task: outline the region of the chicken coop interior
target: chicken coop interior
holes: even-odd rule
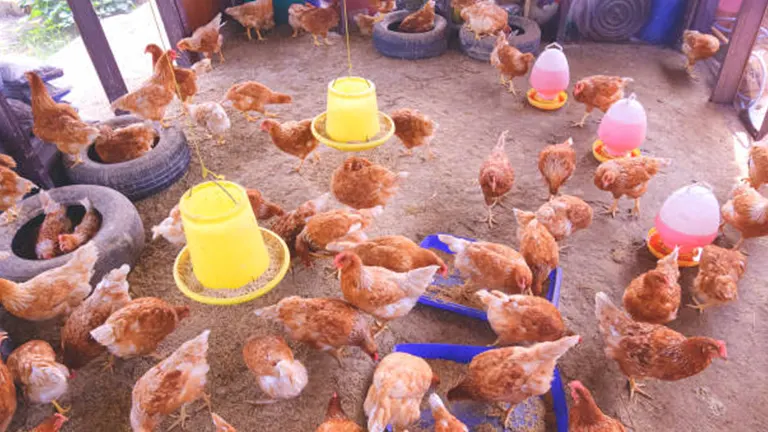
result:
[[[767,361],[768,185],[768,0],[0,0],[0,393],[0,432],[11,431],[481,432],[760,431],[768,424]]]

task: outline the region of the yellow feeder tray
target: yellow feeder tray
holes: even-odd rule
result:
[[[602,140],[598,139],[593,143],[592,148],[592,152],[594,157],[601,163],[610,160],[616,159],[621,157],[613,156],[607,152],[606,147]],[[634,149],[629,153],[627,157],[632,157],[632,158],[641,156],[640,149]]]
[[[648,232],[646,240],[647,246],[649,250],[657,259],[662,259],[674,251],[665,245],[655,227],[653,227]],[[695,267],[699,265],[703,248],[695,248],[691,252],[683,253],[679,253],[678,262],[679,267]]]
[[[527,98],[530,104],[536,108],[547,111],[553,111],[562,108],[568,100],[568,95],[565,91],[561,91],[555,99],[549,100],[540,98],[537,92],[533,87],[527,91]]]
[[[342,151],[353,152],[371,149],[382,145],[394,135],[395,129],[393,120],[386,114],[379,112],[378,116],[381,129],[377,135],[366,141],[359,141],[343,142],[334,140],[329,137],[325,130],[325,126],[327,115],[327,111],[314,118],[311,125],[313,134],[316,139],[325,145]]]
[[[290,266],[290,252],[284,240],[277,234],[265,228],[259,228],[266,243],[279,245],[269,254],[270,262],[277,266],[277,273],[269,279],[262,277],[236,290],[225,289],[213,290],[203,288],[192,272],[189,250],[186,246],[180,251],[174,263],[173,272],[174,281],[181,292],[188,297],[198,302],[210,305],[235,305],[251,301],[267,293],[280,283],[285,276]],[[246,290],[246,293],[229,297],[225,294]],[[216,296],[205,294],[215,292],[224,296]],[[250,286],[254,284],[259,284],[259,286]]]

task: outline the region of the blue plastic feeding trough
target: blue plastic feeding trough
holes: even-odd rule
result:
[[[470,362],[477,355],[495,348],[491,347],[444,344],[415,344],[399,344],[394,347],[394,352],[400,352],[409,354],[429,360],[446,360],[465,364]],[[478,403],[469,401],[458,401],[448,405],[449,411],[472,430],[484,424],[490,424],[499,431],[505,430],[500,417],[492,417],[480,414],[486,410],[478,409]],[[557,432],[568,432],[568,408],[559,369],[555,367],[550,391]],[[529,422],[537,420],[537,416],[541,415],[546,417],[546,412],[536,412],[536,405],[540,402],[533,398],[529,398],[516,406],[512,418],[512,423],[526,430],[532,430],[527,428]],[[424,430],[434,430],[434,420],[430,410],[426,409],[422,412],[418,425]]]
[[[450,302],[440,299],[428,293],[419,298],[418,303],[428,306],[445,310],[476,319],[487,321],[487,315],[485,311],[456,303]],[[549,274],[549,289],[545,298],[559,308],[559,299],[562,280],[562,269],[558,267]],[[420,244],[421,248],[434,249],[450,254],[453,254],[447,245],[440,241],[437,234],[433,234],[424,238]],[[444,287],[461,285],[465,282],[460,278],[457,271],[446,278],[436,274],[432,285]],[[469,238],[455,236],[473,242],[477,240]]]

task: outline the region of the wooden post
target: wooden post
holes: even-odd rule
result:
[[[90,0],[67,0],[82,39],[101,82],[104,90],[110,102],[127,93],[127,89],[98,17],[92,5]]]
[[[728,49],[715,86],[709,101],[717,103],[731,103],[735,97],[744,70],[746,66],[765,11],[768,6],[768,0],[744,0],[738,14],[735,26],[730,38]]]
[[[184,11],[183,7],[178,0],[157,0],[156,4],[165,28],[168,39],[171,45],[171,49],[175,49],[177,42],[191,34],[193,30],[189,28]],[[198,53],[181,52],[176,62],[181,66],[188,67],[199,59]]]
[[[566,29],[569,12],[570,12],[571,0],[561,0],[559,8],[559,21],[556,39],[557,42],[563,44],[566,34]]]
[[[33,149],[28,136],[22,131],[18,124],[18,121],[12,111],[3,93],[0,91],[0,141],[2,141],[4,150],[16,161],[18,166],[17,171],[20,175],[30,180],[39,186],[48,189],[54,187],[54,183],[50,176],[46,171],[43,164]]]

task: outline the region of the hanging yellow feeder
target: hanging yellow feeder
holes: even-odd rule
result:
[[[395,130],[394,123],[388,115],[378,111],[375,85],[367,79],[360,77],[348,76],[333,80],[328,86],[327,105],[327,111],[315,117],[312,122],[312,133],[323,144],[342,151],[357,151],[371,149],[384,143],[393,136]]]
[[[174,280],[183,293],[194,300],[209,304],[237,304],[257,298],[275,287],[284,277],[290,262],[290,258],[287,246],[280,237],[270,231],[259,227],[244,188],[238,184],[226,181],[212,181],[202,183],[192,188],[182,196],[179,205],[187,245],[178,255],[174,265]]]

